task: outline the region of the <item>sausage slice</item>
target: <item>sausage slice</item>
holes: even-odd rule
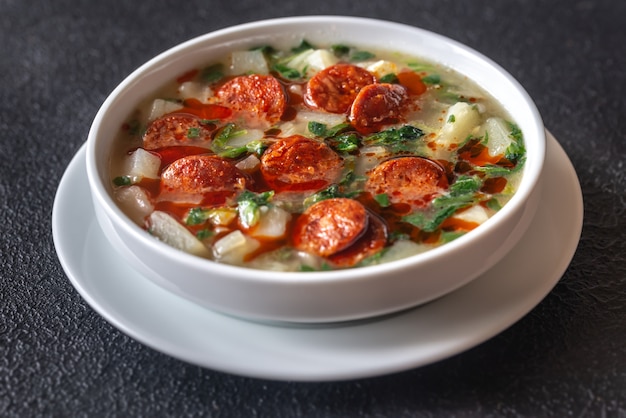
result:
[[[360,67],[349,64],[336,64],[325,69],[319,72],[308,81],[304,98],[306,104],[315,109],[321,109],[331,113],[347,113],[360,90],[366,86],[375,83],[376,79],[374,75],[368,71]]]
[[[271,75],[262,75],[254,74],[235,77],[227,82],[218,89],[215,94],[218,99],[224,104],[236,111],[243,111],[261,120],[265,120],[271,124],[278,122],[281,118],[287,107],[287,97],[283,88],[279,81]]]
[[[337,180],[341,174],[343,167],[343,159],[325,143],[297,135],[280,139],[271,145],[264,153],[261,158],[261,172],[264,179],[271,188],[277,191],[298,191],[319,190],[329,185]]]
[[[219,157],[212,155],[194,155],[181,158],[175,161],[164,170],[161,176],[161,188],[162,192],[169,192],[187,194],[203,194],[215,192],[234,192],[245,187],[246,179],[245,175],[234,166],[227,161]]]
[[[371,133],[380,129],[383,125],[396,123],[400,122],[409,103],[409,96],[405,87],[397,84],[380,83],[369,85],[361,89],[351,106],[349,120],[358,131],[363,134]]]
[[[417,207],[422,207],[448,187],[448,180],[444,169],[437,163],[426,158],[418,157],[399,157],[382,162],[372,170],[366,183],[365,190],[373,195],[386,194],[391,203],[407,203]]]
[[[324,257],[334,254],[348,247],[360,237],[367,228],[369,220],[367,209],[358,201],[346,198],[334,198],[320,201],[309,207],[297,220],[294,227],[294,245],[297,249]]]
[[[384,222],[376,216],[370,214],[368,227],[361,237],[360,237],[349,247],[328,257],[328,258],[336,267],[350,267],[382,250],[386,246],[387,240],[387,228]]]
[[[201,123],[201,120],[196,116],[185,114],[169,114],[154,120],[148,127],[143,136],[143,147],[148,150],[152,150],[168,146],[189,145],[207,146],[211,140],[211,130]]]

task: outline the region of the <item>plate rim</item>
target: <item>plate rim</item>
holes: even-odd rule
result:
[[[80,276],[90,267],[73,257],[69,247],[76,248],[79,244],[70,242],[62,233],[69,219],[65,209],[67,196],[81,192],[72,187],[81,180],[77,176],[85,167],[85,144],[74,155],[61,180],[54,201],[52,215],[52,232],[56,251],[63,269],[80,296],[105,320],[124,333],[143,344],[177,359],[211,369],[244,376],[276,380],[319,381],[342,380],[377,376],[422,366],[456,355],[487,340],[503,331],[518,321],[543,300],[562,277],[575,254],[582,230],[583,212],[582,193],[575,170],[566,153],[552,134],[546,131],[548,150],[546,163],[557,164],[569,177],[571,198],[578,210],[569,212],[575,225],[570,225],[570,240],[560,247],[560,263],[554,268],[550,278],[545,279],[514,311],[491,321],[491,325],[470,337],[449,336],[447,345],[436,350],[430,346],[427,356],[419,353],[421,346],[414,345],[407,347],[402,359],[391,362],[383,358],[363,366],[359,357],[349,365],[333,365],[332,354],[325,353],[323,345],[331,342],[328,338],[334,338],[342,343],[352,335],[360,335],[369,328],[387,332],[384,327],[396,328],[420,322],[420,309],[430,309],[460,295],[476,286],[480,287],[480,278],[489,275],[489,271],[463,287],[423,307],[414,308],[404,312],[366,321],[357,321],[344,324],[328,325],[322,327],[310,326],[285,327],[251,322],[207,310],[162,289],[143,277],[142,286],[154,286],[163,296],[197,315],[207,315],[213,325],[221,322],[239,330],[254,330],[271,338],[279,337],[290,341],[296,336],[314,342],[320,335],[324,337],[310,353],[314,360],[321,360],[310,366],[295,367],[266,367],[211,358],[195,350],[170,340],[164,335],[158,336],[152,335],[145,329],[137,329],[137,319],[128,318],[128,306],[126,314],[118,309],[111,309],[111,303],[90,289],[88,280]],[[93,217],[88,229],[102,233]],[[515,255],[516,246],[494,269],[499,265]],[[389,350],[380,350],[371,357],[380,357]],[[88,193],[87,177],[83,175],[82,180]],[[87,200],[93,213],[93,207],[90,196]],[[248,352],[245,354],[254,356],[259,354]],[[271,344],[259,348],[272,348]],[[86,230],[83,242],[88,239]],[[266,357],[271,358],[271,354],[263,353]],[[430,342],[422,342],[426,347]],[[131,275],[140,275],[133,271]]]

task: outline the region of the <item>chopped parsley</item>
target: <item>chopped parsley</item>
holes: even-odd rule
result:
[[[443,195],[433,199],[429,209],[422,211],[417,211],[402,218],[405,221],[417,227],[426,232],[433,232],[437,230],[445,220],[451,216],[458,210],[480,202],[481,197],[478,193],[482,184],[482,180],[477,176],[469,176],[465,175],[459,177],[456,182],[450,185],[448,194]]]
[[[350,51],[350,47],[346,45],[340,44],[336,44],[331,46],[331,50],[335,56],[340,57],[348,55]]]
[[[246,228],[250,228],[258,223],[261,214],[260,210],[261,206],[267,206],[274,195],[274,191],[268,191],[260,193],[256,193],[246,190],[237,197],[237,210],[241,224]]]
[[[353,128],[349,123],[342,123],[329,128],[324,124],[314,121],[308,122],[308,130],[315,135],[325,139],[330,147],[336,151],[342,153],[349,153],[357,151],[360,145],[360,137],[354,132],[345,132]]]
[[[203,69],[200,76],[203,81],[208,83],[212,83],[216,82],[220,80],[225,76],[223,64],[219,63],[210,66]]]
[[[396,74],[392,73],[390,73],[381,77],[379,81],[382,83],[397,84],[399,83],[399,80]]]
[[[246,153],[252,153],[261,154],[266,146],[264,142],[259,140],[252,141],[245,145],[238,147],[231,146],[227,143],[233,138],[246,133],[246,129],[238,129],[234,123],[227,123],[216,134],[211,143],[210,149],[219,156],[226,158],[236,158]]]
[[[113,183],[117,186],[128,186],[132,184],[132,180],[130,176],[118,176],[113,179]]]
[[[375,196],[374,197],[374,198],[378,203],[381,207],[388,207],[391,203],[389,197],[386,193],[382,193],[384,194],[379,194]]]
[[[201,129],[197,127],[190,127],[187,132],[187,138],[191,139],[195,139],[200,137]]]
[[[188,225],[199,225],[209,221],[215,225],[229,225],[235,218],[236,214],[235,209],[227,207],[205,209],[200,207],[196,207],[189,210],[185,219],[185,223]]]
[[[387,146],[395,152],[409,150],[415,148],[415,142],[424,136],[424,132],[420,129],[411,125],[405,125],[399,128],[392,128],[376,133],[370,135],[364,138],[364,141],[369,144],[382,145]]]
[[[290,50],[294,53],[298,53],[311,49],[315,49],[315,47],[307,41],[306,40],[302,40],[300,44],[296,47],[295,47]]]
[[[208,229],[201,229],[203,230],[199,230],[196,234],[196,237],[200,240],[204,240],[209,238],[213,236],[214,234],[214,232]]]
[[[429,74],[429,75],[422,77],[422,81],[426,84],[428,84],[432,85],[439,84],[441,83],[441,79],[439,75],[437,74]]]
[[[367,60],[375,57],[375,54],[372,53],[367,51],[354,51],[350,56],[350,58],[349,58],[351,62],[358,62],[365,61]]]
[[[301,73],[297,70],[286,65],[282,63],[275,63],[272,68],[277,72],[283,77],[287,79],[297,79],[302,77]]]

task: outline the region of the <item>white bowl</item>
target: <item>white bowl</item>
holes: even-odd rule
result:
[[[131,265],[147,277],[172,292],[213,310],[254,320],[298,322],[325,322],[351,320],[385,314],[416,306],[448,293],[471,281],[499,261],[523,235],[536,210],[545,150],[545,133],[541,118],[532,100],[515,79],[494,62],[464,45],[439,35],[410,26],[377,20],[349,17],[312,16],[276,19],[245,24],[213,32],[183,43],[155,57],[128,76],[108,97],[97,114],[88,137],[87,170],[98,221],[107,237]],[[314,44],[342,43],[371,48],[396,50],[443,64],[469,77],[490,93],[502,104],[524,133],[527,155],[522,181],[516,193],[504,207],[481,226],[452,242],[418,255],[385,264],[346,270],[319,272],[276,272],[256,270],[217,263],[179,251],[155,239],[131,221],[114,202],[109,170],[109,159],[117,130],[141,101],[179,74],[207,63],[235,49],[244,49],[261,44],[294,45],[304,38]]]

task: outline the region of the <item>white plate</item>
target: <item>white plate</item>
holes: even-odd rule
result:
[[[434,362],[464,351],[494,336],[521,318],[541,301],[559,280],[572,259],[580,237],[583,216],[582,195],[576,174],[566,154],[554,138],[549,133],[541,205],[527,232],[515,248],[492,269],[461,289],[426,305],[398,314],[367,321],[320,326],[273,326],[236,319],[203,308],[165,291],[126,265],[104,237],[95,219],[85,171],[85,146],[81,148],[68,167],[62,179],[55,199],[52,220],[53,237],[60,261],[72,284],[91,307],[116,327],[133,338],[159,351],[188,362],[216,370],[247,376],[271,379],[313,381],[361,378],[405,370]]]

